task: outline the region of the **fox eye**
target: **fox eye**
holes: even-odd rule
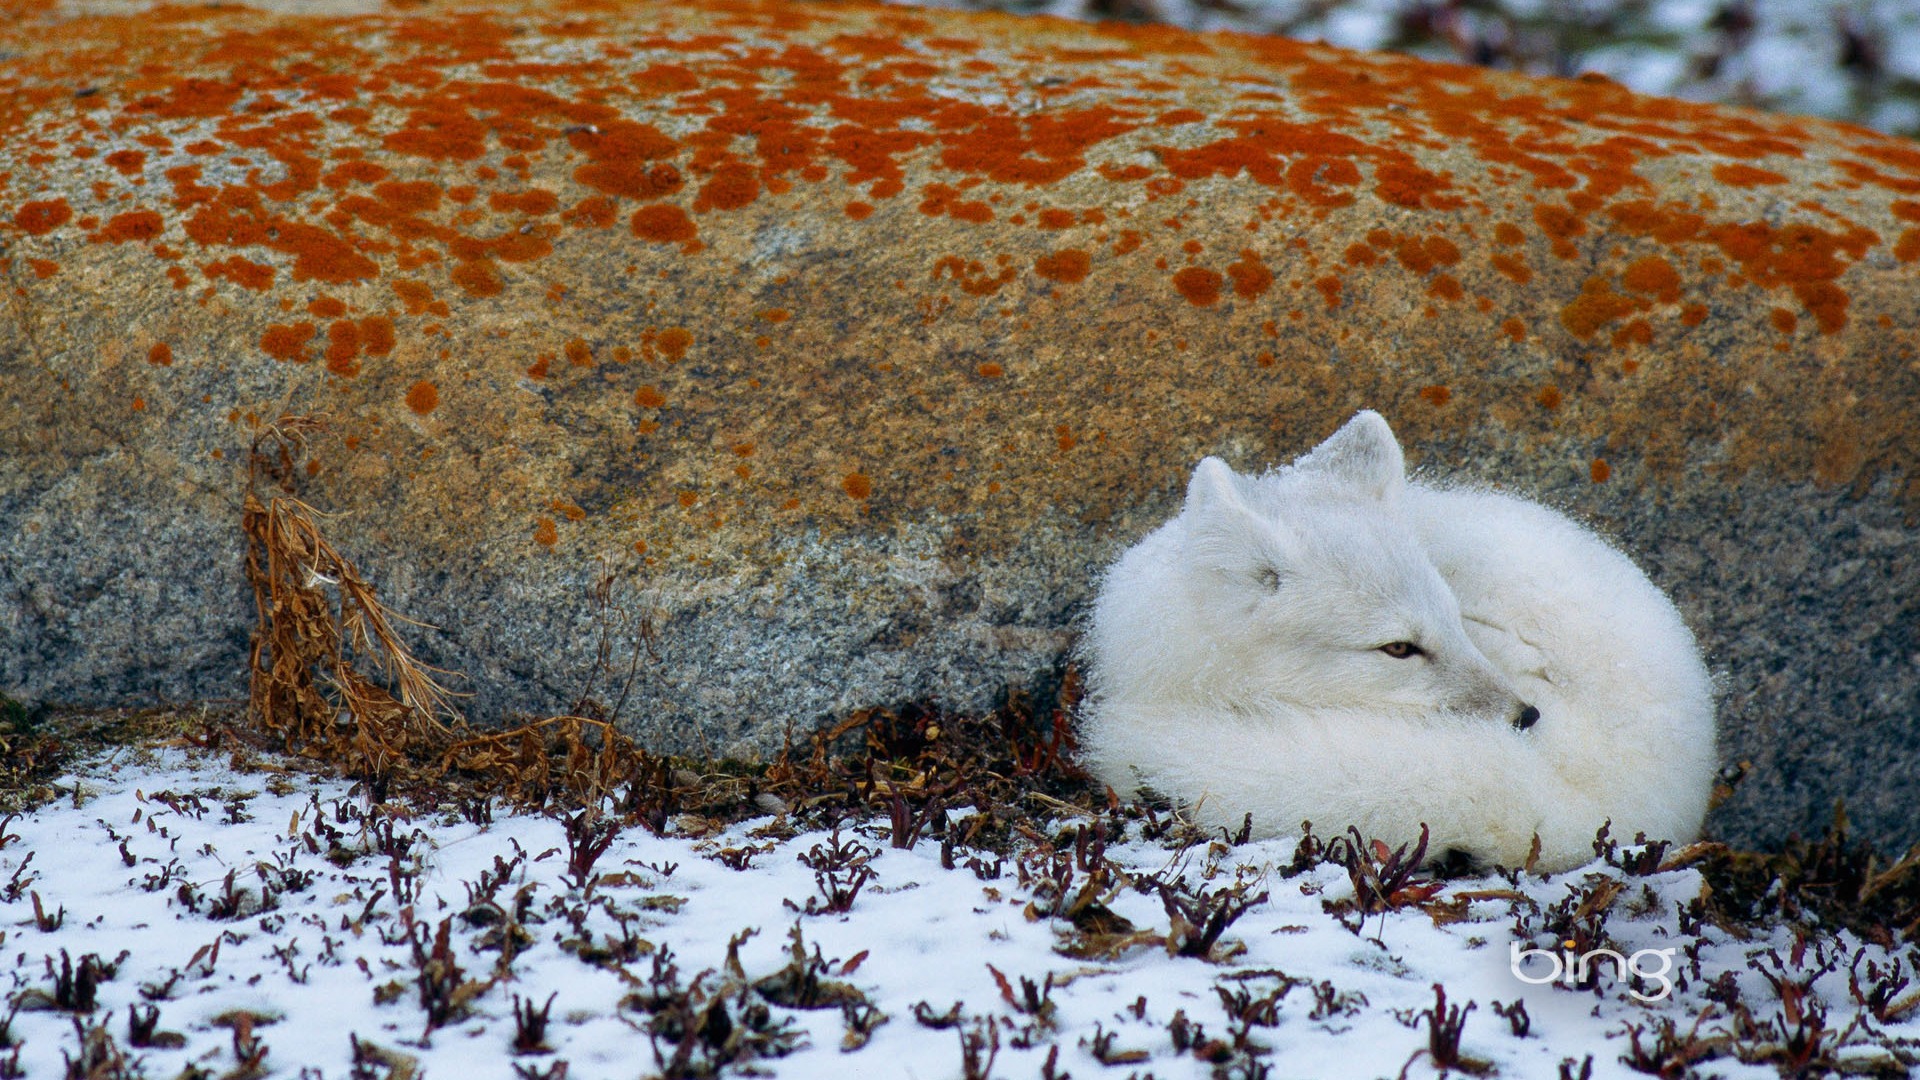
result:
[[[1378,651],[1396,659],[1404,659],[1424,655],[1424,651],[1415,644],[1405,641],[1394,641],[1379,647]]]
[[[1255,581],[1263,589],[1270,591],[1277,591],[1280,584],[1280,575],[1278,570],[1271,566],[1264,566],[1255,573]]]

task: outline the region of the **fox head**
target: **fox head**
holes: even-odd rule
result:
[[[1166,597],[1189,625],[1169,636],[1202,645],[1187,665],[1202,693],[1225,705],[1253,709],[1269,704],[1414,717],[1444,714],[1483,717],[1528,728],[1539,715],[1469,639],[1455,596],[1432,563],[1398,506],[1406,482],[1403,452],[1381,416],[1366,410],[1289,468],[1260,477],[1243,477],[1217,458],[1204,459],[1191,476],[1183,509],[1173,524],[1180,571],[1175,595]]]

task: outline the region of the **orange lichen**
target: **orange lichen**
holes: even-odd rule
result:
[[[1173,285],[1189,303],[1198,306],[1210,306],[1218,301],[1223,280],[1219,273],[1202,267],[1184,267],[1173,275]]]
[[[556,545],[558,538],[557,524],[552,518],[543,516],[537,518],[533,534],[533,538],[536,543],[545,548],[551,549]]]
[[[147,241],[160,234],[164,228],[161,216],[153,210],[135,210],[116,215],[109,220],[99,234],[100,239],[111,242]]]
[[[922,201],[918,208],[921,213],[931,216],[949,216],[957,220],[981,225],[994,219],[994,214],[990,206],[984,201],[962,199],[959,188],[943,183],[933,183],[924,187]]]
[[[1903,263],[1911,263],[1920,258],[1920,228],[1907,228],[1901,233],[1894,247],[1894,254],[1897,260]]]
[[[489,197],[489,206],[496,211],[520,213],[535,216],[553,213],[558,207],[558,198],[554,192],[537,187],[519,192],[497,192]]]
[[[1317,278],[1313,283],[1314,288],[1320,292],[1330,310],[1337,310],[1340,304],[1342,292],[1342,282],[1337,276],[1330,274]]]
[[[634,235],[642,239],[658,243],[688,243],[697,238],[697,228],[683,209],[675,205],[668,204],[641,207],[633,213],[630,223]]]
[[[1578,254],[1578,250],[1573,241],[1587,233],[1587,224],[1582,218],[1564,206],[1542,203],[1534,208],[1534,217],[1536,222],[1549,239],[1553,253],[1561,259],[1574,259]]]
[[[263,351],[277,360],[291,362],[304,362],[311,359],[307,351],[307,343],[315,336],[316,326],[308,321],[295,324],[270,324],[260,338],[260,346]]]
[[[1580,295],[1563,307],[1559,319],[1567,331],[1580,340],[1590,339],[1602,326],[1630,314],[1643,310],[1646,302],[1616,293],[1606,278],[1597,275],[1584,280]]]
[[[1784,184],[1788,182],[1788,178],[1780,173],[1740,163],[1717,164],[1711,171],[1716,180],[1733,187],[1751,187]]]
[[[169,344],[165,342],[156,342],[150,349],[148,355],[148,361],[151,365],[162,367],[171,366],[173,362],[173,355]]]
[[[1795,312],[1784,308],[1774,307],[1769,314],[1770,322],[1776,330],[1783,334],[1791,335],[1796,329],[1798,324],[1798,318]]]
[[[45,200],[35,200],[22,203],[15,213],[13,219],[13,226],[30,235],[43,235],[68,222],[73,216],[71,208],[63,197]]]
[[[1629,289],[1641,293],[1654,295],[1661,303],[1676,303],[1681,295],[1679,274],[1667,260],[1659,256],[1649,255],[1635,260],[1626,267],[1621,276],[1622,283]]]
[[[1362,178],[1359,170],[1350,159],[1309,155],[1295,160],[1286,171],[1287,188],[1313,206],[1331,209],[1347,205],[1355,201],[1355,196],[1345,189],[1357,185]]]
[[[1557,386],[1549,385],[1539,391],[1535,397],[1536,402],[1545,409],[1556,410],[1563,404],[1563,394]]]
[[[1644,318],[1636,318],[1615,331],[1611,338],[1611,345],[1616,348],[1622,348],[1630,345],[1651,346],[1653,339],[1652,325]],[[1626,370],[1632,371],[1637,365],[1628,360]]]
[[[994,295],[1006,284],[1012,281],[1017,275],[1016,268],[1005,264],[997,275],[988,274],[983,263],[976,260],[967,260],[957,256],[946,256],[936,260],[930,276],[935,282],[948,278],[958,284],[966,294],[982,297]]]
[[[1342,54],[1300,43],[1117,28],[1048,28],[1027,38],[1000,21],[965,21],[969,41],[926,38],[949,19],[734,0],[633,13],[616,4],[547,12],[518,0],[497,11],[444,12],[398,1],[351,24],[212,9],[89,21],[61,51],[28,55],[8,131],[15,173],[1,181],[23,273],[130,261],[158,287],[213,287],[157,298],[183,309],[154,328],[229,317],[258,334],[266,318],[315,320],[268,330],[280,360],[321,352],[337,375],[396,353],[405,359],[348,392],[369,394],[459,341],[477,389],[541,356],[529,373],[577,380],[595,350],[557,335],[592,326],[615,362],[659,366],[687,355],[693,335],[647,322],[692,317],[714,353],[698,372],[632,372],[677,388],[679,375],[766,394],[768,447],[795,437],[783,410],[845,376],[842,364],[796,369],[838,317],[864,324],[920,314],[930,342],[965,358],[946,377],[1008,374],[962,340],[988,323],[1022,336],[1041,296],[1078,327],[1088,281],[1093,253],[1149,253],[1182,296],[1158,343],[1224,355],[1261,379],[1275,349],[1250,329],[1268,315],[1312,334],[1311,295],[1377,319],[1445,319],[1418,330],[1435,341],[1527,340],[1528,324],[1543,328],[1525,365],[1559,365],[1593,401],[1578,436],[1635,439],[1600,404],[1641,355],[1612,364],[1551,335],[1526,296],[1500,297],[1501,279],[1561,292],[1591,274],[1559,318],[1573,339],[1636,348],[1703,323],[1709,296],[1730,323],[1779,303],[1830,334],[1847,324],[1848,300],[1888,310],[1848,215],[1879,224],[1894,193],[1893,258],[1920,263],[1920,155],[1891,139],[1633,96],[1604,81],[1527,83],[1395,57]],[[809,233],[808,213],[866,221],[885,198],[889,229],[851,257],[878,276],[869,293],[784,333],[750,321],[766,303],[811,303],[825,283],[759,280],[800,263],[762,240]],[[1833,385],[1868,401],[1887,386],[1861,374],[1853,342],[1821,342]],[[77,218],[93,239],[152,243],[149,254],[25,241]],[[1050,416],[1048,360],[1032,385],[973,388]],[[882,380],[888,405],[926,373],[910,361]],[[734,292],[733,306],[702,303],[692,273]],[[647,242],[699,251],[704,236],[720,257],[695,265]],[[1102,265],[1124,313],[1132,269]],[[1388,224],[1379,242],[1348,244],[1361,221]],[[899,264],[902,257],[936,262],[930,286]],[[1076,234],[1047,239],[1007,227],[1010,219]],[[139,42],[125,26],[192,24]],[[79,80],[106,55],[123,78]],[[1770,200],[1789,173],[1806,201]],[[619,367],[587,381],[634,391]],[[1875,468],[1904,453],[1875,436]],[[1750,439],[1803,461],[1789,438]],[[352,305],[311,295],[321,281]],[[45,115],[45,132],[13,118]]]
[[[1495,253],[1489,257],[1490,264],[1499,272],[1521,286],[1527,284],[1533,279],[1533,271],[1522,257],[1506,253]]]
[[[725,211],[737,210],[749,205],[758,198],[761,188],[758,172],[748,165],[735,163],[720,166],[702,186],[696,196],[693,207],[697,213],[713,209]]]
[[[405,306],[407,315],[431,314],[442,317],[448,316],[451,310],[447,302],[436,299],[433,290],[424,283],[408,279],[398,279],[392,282],[392,287]]]
[[[390,354],[395,345],[394,324],[390,317],[383,315],[364,317],[359,323],[359,335],[362,349],[367,354],[373,356],[385,356]]]
[[[360,350],[360,331],[357,323],[343,319],[333,322],[328,329],[328,344],[324,354],[325,364],[329,372],[342,377],[352,377],[359,373],[358,357]]]
[[[583,199],[561,214],[562,220],[578,227],[606,228],[612,226],[616,219],[616,203],[606,196],[594,195]]]
[[[405,399],[408,408],[415,413],[424,416],[434,411],[439,403],[439,395],[437,387],[432,381],[420,380],[412,384],[407,393]]]
[[[659,351],[671,360],[677,361],[684,357],[692,342],[691,333],[683,328],[674,327],[662,330],[656,340]]]
[[[1449,403],[1452,396],[1452,390],[1446,385],[1430,385],[1421,388],[1417,393],[1421,398],[1436,407],[1444,406]]]
[[[646,384],[636,390],[634,396],[635,405],[642,408],[658,408],[666,405],[666,399],[656,385]]]
[[[1234,293],[1243,299],[1254,299],[1266,293],[1270,288],[1274,279],[1270,270],[1255,251],[1245,248],[1240,254],[1240,258],[1227,266],[1227,274],[1233,281]]]
[[[865,474],[858,472],[850,472],[843,477],[841,483],[842,490],[852,499],[864,501],[872,495],[873,487],[871,479]]]
[[[497,270],[489,260],[469,260],[458,263],[451,272],[451,279],[472,297],[488,297],[497,295],[504,291],[504,282]]]
[[[1605,483],[1611,476],[1611,468],[1608,462],[1602,459],[1596,458],[1590,462],[1589,472],[1591,483]]]
[[[226,259],[204,264],[201,269],[204,275],[211,280],[224,278],[243,288],[256,291],[263,291],[271,286],[275,277],[275,271],[273,267],[253,262],[235,254]]]
[[[1066,249],[1035,258],[1034,271],[1043,278],[1065,284],[1074,284],[1083,281],[1090,273],[1091,261],[1089,253],[1076,249]]]

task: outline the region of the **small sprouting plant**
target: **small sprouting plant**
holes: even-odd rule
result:
[[[1467,1015],[1476,1008],[1476,1003],[1470,1001],[1464,1006],[1448,1005],[1444,987],[1436,982],[1433,986],[1435,994],[1435,1005],[1418,1013],[1426,1022],[1428,1033],[1427,1055],[1436,1067],[1443,1070],[1457,1070],[1478,1076],[1491,1070],[1489,1063],[1464,1056],[1459,1050]]]
[[[409,929],[407,935],[417,976],[420,1003],[426,1014],[428,1030],[432,1030],[465,1016],[468,1003],[485,991],[488,984],[465,979],[450,943],[451,918],[441,919],[436,930],[429,931],[425,923],[415,923]]]
[[[1004,1001],[1017,1012],[1032,1018],[1034,1024],[1044,1030],[1051,1029],[1057,1007],[1050,996],[1055,986],[1053,974],[1049,972],[1039,984],[1025,976],[1020,976],[1020,990],[1017,995],[1009,979],[990,963],[987,967],[994,979]]]
[[[596,807],[588,807],[563,817],[568,850],[567,877],[576,888],[585,890],[592,881],[592,869],[597,861],[609,848],[620,832],[618,820],[603,818]]]
[[[914,1004],[911,1010],[915,1020],[924,1027],[936,1030],[945,1030],[958,1026],[963,1020],[962,1003],[956,1001],[946,1013],[936,1013],[929,1003],[923,1000]]]
[[[917,810],[903,798],[897,789],[890,792],[888,804],[891,846],[896,849],[911,850],[931,825],[934,834],[945,832],[946,813],[942,801],[936,797]]]
[[[962,1075],[965,1080],[989,1080],[1000,1045],[998,1031],[990,1017],[960,1031],[962,1062]]]
[[[36,891],[31,893],[32,905],[34,909],[34,923],[37,929],[44,933],[51,933],[61,928],[64,923],[66,912],[63,904],[53,914],[46,911],[39,895]]]
[[[69,1080],[142,1080],[146,1075],[141,1060],[129,1057],[115,1042],[105,1021],[95,1025],[84,1025],[77,1016],[72,1021],[75,1035],[79,1044],[77,1057],[61,1050],[65,1063],[64,1076]]]
[[[1210,892],[1203,888],[1186,897],[1172,885],[1161,884],[1159,893],[1170,922],[1167,944],[1170,953],[1184,957],[1216,958],[1215,947],[1226,930],[1247,911],[1268,899],[1268,894],[1263,892],[1249,898],[1243,887],[1235,886]]]
[[[1723,1038],[1699,1038],[1700,1024],[1716,1011],[1709,1007],[1697,1015],[1691,1028],[1682,1034],[1672,1017],[1658,1017],[1646,1026],[1628,1023],[1623,1026],[1629,1041],[1627,1052],[1621,1056],[1621,1061],[1636,1071],[1665,1078],[1689,1076],[1695,1063],[1720,1056]],[[1642,1045],[1642,1036],[1650,1032],[1652,1037],[1647,1045]],[[1567,1065],[1563,1064],[1562,1075],[1570,1075]]]
[[[1326,845],[1325,858],[1344,867],[1354,888],[1355,902],[1363,915],[1370,915],[1424,902],[1444,888],[1440,883],[1416,877],[1424,863],[1429,839],[1428,827],[1423,822],[1420,836],[1410,852],[1405,844],[1391,851],[1382,840],[1365,841],[1356,828],[1349,826],[1347,837],[1337,837]]]
[[[1510,1005],[1504,1005],[1497,1000],[1490,1003],[1493,1012],[1507,1021],[1512,1034],[1517,1038],[1527,1038],[1531,1028],[1531,1019],[1527,1011],[1524,1000],[1517,999]]]
[[[1849,991],[1854,1001],[1869,1012],[1878,1023],[1898,1023],[1920,1006],[1920,988],[1903,995],[1912,981],[1909,974],[1903,971],[1903,960],[1895,957],[1884,967],[1866,957],[1866,947],[1857,949],[1849,968]],[[1916,964],[1920,966],[1920,949],[1911,954]],[[1863,960],[1867,962],[1864,981],[1860,968]]]
[[[529,999],[523,999],[517,994],[513,996],[512,1002],[515,1020],[515,1034],[512,1044],[513,1054],[539,1054],[552,1052],[545,1039],[551,1008],[557,996],[556,992],[549,995],[545,1003],[537,1006]]]
[[[809,915],[846,913],[850,909],[861,889],[877,875],[868,863],[879,852],[857,841],[842,839],[840,828],[836,823],[827,843],[815,845],[797,857],[801,863],[814,871],[820,897],[809,897],[803,909],[786,900],[787,907]]]

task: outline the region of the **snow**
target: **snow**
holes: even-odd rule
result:
[[[1077,939],[1043,878],[1050,863],[1030,845],[1004,858],[961,848],[945,870],[939,840],[893,849],[884,819],[844,824],[837,836],[765,817],[716,830],[682,819],[664,836],[626,827],[589,868],[590,889],[568,873],[569,839],[560,819],[495,810],[491,822],[369,811],[365,795],[343,782],[270,771],[245,773],[172,749],[116,752],[59,781],[68,797],[0,826],[0,951],[11,958],[9,1049],[0,1048],[0,1075],[59,1077],[81,1053],[79,1030],[100,1025],[139,1068],[96,1076],[406,1076],[370,1060],[354,1073],[354,1038],[415,1061],[426,1076],[472,1079],[513,1075],[591,1077],[655,1075],[676,1049],[672,1038],[651,1039],[645,999],[661,957],[679,969],[676,980],[763,1006],[768,1030],[788,1029],[791,1053],[732,1063],[722,1074],[811,1078],[963,1076],[963,1038],[998,1076],[1067,1075],[1360,1077],[1436,1074],[1424,1051],[1437,982],[1467,1012],[1461,1050],[1507,1076],[1550,1077],[1591,1055],[1593,1077],[1636,1076],[1621,1060],[1636,1026],[1649,1045],[1659,1020],[1712,1033],[1727,1023],[1709,988],[1728,971],[1756,1018],[1783,1012],[1773,983],[1812,974],[1817,955],[1842,957],[1810,990],[1838,1031],[1863,1014],[1848,986],[1848,966],[1920,958],[1832,933],[1800,951],[1786,926],[1745,942],[1714,926],[1684,932],[1680,913],[1703,885],[1693,868],[1636,876],[1602,863],[1567,875],[1449,879],[1433,901],[1465,912],[1447,924],[1416,905],[1365,917],[1327,910],[1355,894],[1344,868],[1326,862],[1288,877],[1295,841],[1169,845],[1140,838],[1138,823],[1106,855],[1127,877],[1154,875],[1214,894],[1239,882],[1250,905],[1205,957],[1169,955],[1169,911],[1157,893],[1118,887],[1106,904],[1135,927],[1141,942],[1114,955],[1078,958],[1056,951]],[[1622,950],[1699,947],[1698,970],[1678,951],[1671,995],[1602,974],[1592,990],[1522,983],[1510,966],[1513,946],[1545,945],[1543,912],[1610,879],[1624,884],[1605,927]],[[845,983],[885,1016],[861,1048],[843,1049],[863,1007],[792,1008],[747,987],[789,967],[796,930],[830,1001]],[[806,863],[836,844],[864,855],[873,873],[845,913],[817,913],[826,891]],[[431,1031],[420,988],[442,926],[471,1000]],[[56,1008],[60,965],[91,956],[116,967],[89,1013]],[[1855,1029],[1851,1054],[1882,1063],[1920,1036],[1920,1010]],[[548,1052],[514,1055],[515,1004],[551,998]],[[462,914],[512,913],[519,893],[527,939],[502,975],[499,921]],[[1233,1057],[1232,995],[1256,1002],[1286,987],[1269,1014],[1237,1028],[1252,1049]],[[130,1008],[158,1008],[158,1030],[181,1035],[180,1045],[130,1045]],[[1710,1064],[1717,1076],[1776,1076],[1775,1068],[1722,1056]],[[1176,1013],[1203,1032],[1191,1041],[1224,1065],[1175,1048]],[[1531,1030],[1519,1038],[1494,1004],[1524,1002]],[[268,1051],[255,1072],[237,1066],[248,1037]],[[580,938],[627,958],[586,963]],[[946,1014],[958,1004],[960,1023],[936,1028],[915,1018]],[[1044,1017],[1022,1009],[1028,979]],[[741,936],[737,971],[728,971],[729,942]],[[1024,887],[1017,870],[1023,854],[1035,873]]]

